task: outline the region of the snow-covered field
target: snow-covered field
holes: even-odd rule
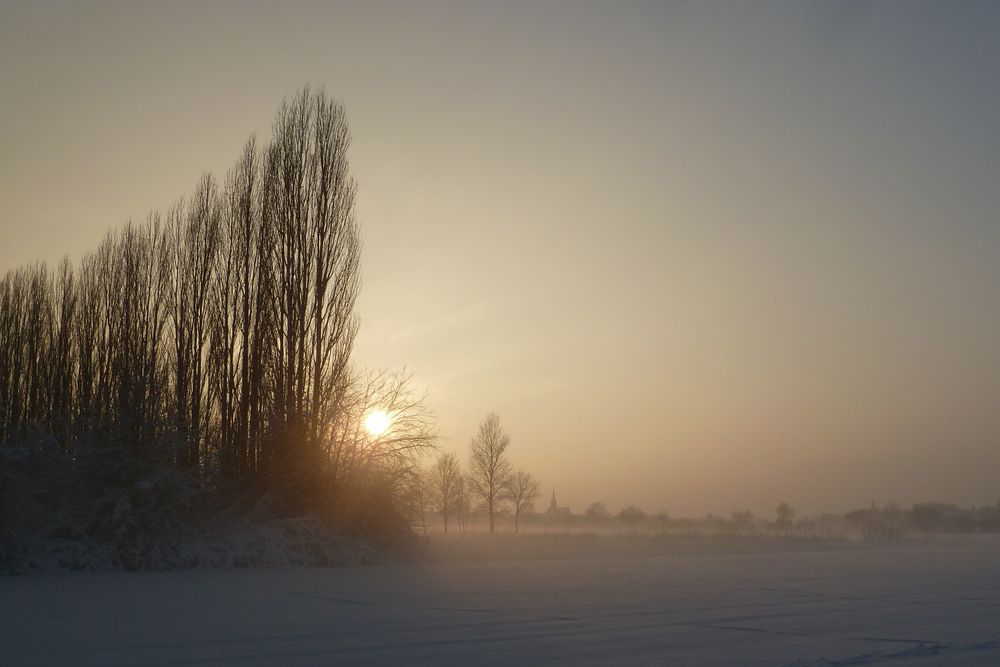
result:
[[[0,665],[301,664],[553,664],[760,665],[1000,665],[1000,544],[982,542],[948,545],[920,545],[774,553],[513,560],[279,570],[193,570],[164,573],[60,574],[0,578]]]

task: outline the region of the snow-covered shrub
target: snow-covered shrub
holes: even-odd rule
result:
[[[70,454],[48,442],[36,442],[26,447],[0,447],[0,573],[63,570],[162,570],[202,566],[241,567],[322,566],[370,563],[414,552],[413,540],[387,493],[376,493],[369,487],[355,494],[329,494],[327,500],[333,508],[322,514],[296,513],[285,497],[249,489],[206,488],[192,476],[174,469],[163,469],[117,448],[86,447]],[[384,497],[384,502],[366,504],[365,499]]]

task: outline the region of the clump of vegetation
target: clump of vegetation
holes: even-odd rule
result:
[[[228,508],[268,519],[313,516],[360,536],[407,532],[400,500],[419,458],[434,442],[434,423],[405,375],[359,373],[350,362],[358,322],[353,310],[359,287],[361,241],[347,154],[350,138],[344,109],[323,92],[306,89],[281,105],[267,144],[251,139],[223,182],[203,175],[190,198],[111,233],[76,265],[65,259],[56,270],[34,263],[0,277],[0,448],[25,452],[26,468],[8,469],[0,487],[0,526],[9,543],[24,543],[21,494],[65,492],[65,498],[50,498],[70,505],[117,490],[122,494],[109,512],[130,516],[128,528],[103,521],[54,529],[57,533],[112,544],[120,533],[155,535],[171,531],[159,523],[183,516],[192,522]],[[364,427],[366,416],[377,409],[393,427],[377,434]],[[142,556],[128,560],[142,568]]]

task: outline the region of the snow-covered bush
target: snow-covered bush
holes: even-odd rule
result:
[[[117,448],[81,448],[70,456],[49,442],[23,447],[0,447],[0,573],[62,570],[162,570],[202,566],[226,567],[324,566],[371,563],[407,553],[415,544],[390,504],[369,507],[362,515],[359,506],[337,516],[295,515],[284,498],[243,489],[207,488],[192,476],[173,469],[160,469]],[[377,524],[378,530],[364,530]]]

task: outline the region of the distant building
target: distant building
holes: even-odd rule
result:
[[[569,507],[562,506],[558,506],[555,493],[553,489],[550,505],[545,514],[546,517],[552,519],[568,518],[572,516],[572,513]]]

